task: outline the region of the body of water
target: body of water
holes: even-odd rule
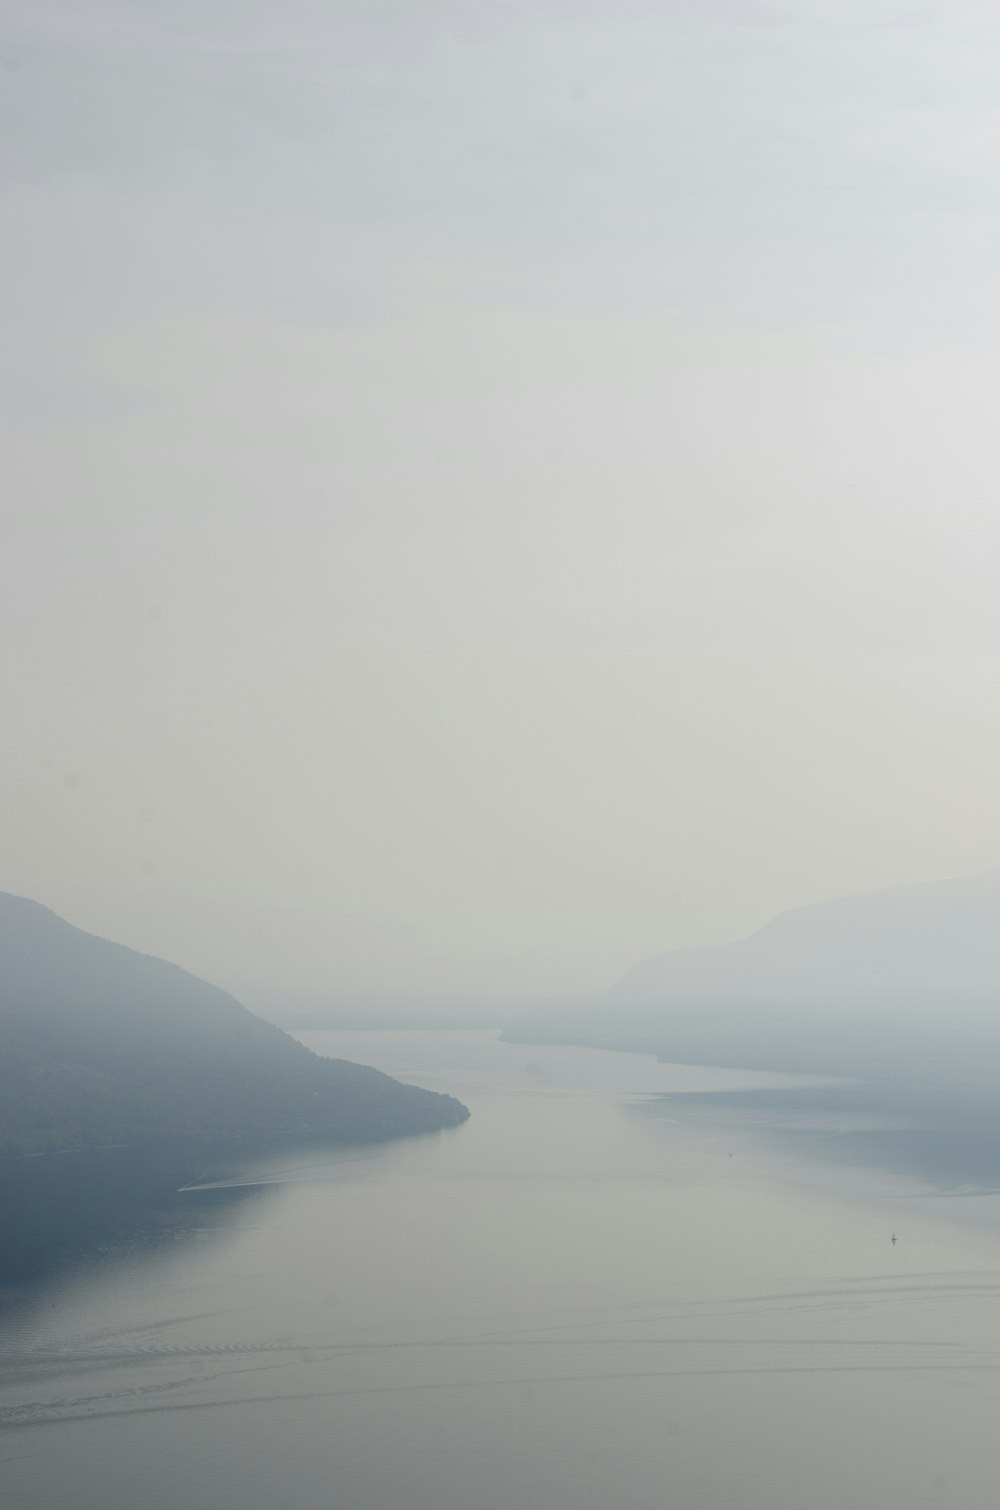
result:
[[[794,1092],[797,1128],[808,1110],[808,1081],[665,1065],[632,1055],[504,1044],[486,1032],[336,1033],[302,1035],[316,1051],[358,1060],[466,1101],[473,1117],[452,1131],[364,1149],[287,1148],[205,1171],[130,1234],[110,1223],[37,1283],[9,1288],[0,1311],[0,1501],[19,1510],[218,1510],[510,1510],[805,1510],[906,1504],[916,1510],[986,1506],[995,1500],[992,1444],[1000,1400],[1000,1201],[991,1194],[950,1192],[946,1201],[912,1175],[862,1163],[855,1117],[851,1160],[836,1162],[811,1136],[775,1141],[762,1118],[732,1116],[732,1108]]]

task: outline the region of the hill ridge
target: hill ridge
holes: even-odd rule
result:
[[[374,1069],[341,1060],[324,1059],[244,1006],[236,997],[179,966],[79,929],[34,899],[0,891],[0,1153],[38,1153],[60,1148],[87,1148],[161,1138],[304,1133],[356,1142],[454,1126],[468,1118],[468,1110],[454,1098],[400,1083]]]

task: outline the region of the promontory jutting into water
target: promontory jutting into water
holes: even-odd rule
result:
[[[0,1510],[994,1510],[1000,1410],[1000,448],[997,444],[1000,5],[860,0],[13,0],[0,7],[0,301],[0,1184]]]
[[[502,1043],[488,1032],[306,1034],[314,1051],[367,1063],[431,1090],[451,1090],[473,1113],[462,1126],[389,1143],[325,1150],[313,1142],[204,1174],[160,1213],[5,1300],[0,1371],[0,1455],[6,1502],[23,1510],[106,1510],[337,1505],[406,1510],[507,1510],[515,1504],[555,1510],[739,1507],[774,1510],[900,1503],[926,1510],[988,1503],[995,1471],[990,1444],[1000,1395],[1000,1220],[996,1197],[957,1194],[858,1159],[876,1156],[880,1118],[830,1104],[828,1087],[771,1075],[680,1067],[609,1051]],[[31,1160],[42,1182],[52,1161]],[[846,1163],[830,1156],[848,1138]]]

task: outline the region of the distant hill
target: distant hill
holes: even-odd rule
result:
[[[255,1016],[230,995],[173,965],[81,931],[34,901],[0,892],[0,1155],[129,1143],[169,1136],[223,1137],[280,1133],[315,1133],[356,1142],[453,1126],[467,1119],[468,1110],[453,1098],[401,1084],[380,1072],[345,1061],[320,1058],[279,1029]]]
[[[1000,990],[1000,867],[979,875],[864,894],[784,912],[748,938],[711,948],[672,951],[635,966],[607,993],[610,999],[623,1002],[659,1002],[682,999],[776,1002],[818,998],[868,998],[940,991],[970,996]]]
[[[717,947],[672,951],[633,967],[603,996],[580,1008],[543,1011],[520,1017],[503,1034],[512,1041],[569,1042],[643,1050],[690,1062],[856,1073],[865,1069],[960,1073],[1000,1078],[1000,985],[1000,867],[980,875],[865,894],[783,913],[750,937]]]

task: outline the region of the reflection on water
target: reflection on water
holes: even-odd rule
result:
[[[796,1097],[803,1089],[784,1079],[681,1069],[627,1056],[500,1044],[482,1033],[309,1035],[310,1044],[461,1095],[474,1116],[450,1132],[366,1150],[286,1149],[185,1192],[185,1201],[232,1203],[206,1236],[107,1253],[102,1263],[53,1282],[6,1336],[0,1368],[0,1483],[6,1502],[31,1510],[64,1503],[96,1510],[239,1504],[248,1510],[343,1505],[355,1510],[505,1510],[513,1504],[557,1510],[670,1505],[675,1510],[794,1510],[904,1502],[919,1509],[991,1503],[993,1422],[1000,1399],[1000,1236],[994,1200],[915,1202],[924,1185],[875,1170],[831,1181],[803,1139],[797,1163],[774,1158],[746,1119],[745,1094]],[[718,1115],[692,1114],[703,1097],[660,1098],[678,1090],[716,1092]],[[785,1119],[793,1121],[826,1092],[816,1084]]]
[[[761,1088],[728,1088],[693,1097],[674,1094],[645,1098],[637,1109],[649,1118],[682,1119],[709,1129],[754,1133],[789,1147],[796,1157],[899,1172],[943,1190],[995,1193],[1000,1187],[1000,1096],[993,1090],[944,1084],[928,1085],[883,1078]]]
[[[308,1136],[219,1140],[177,1139],[25,1159],[0,1158],[0,1207],[7,1216],[0,1228],[0,1326],[5,1312],[15,1303],[21,1312],[30,1292],[57,1276],[70,1277],[77,1269],[102,1265],[112,1258],[134,1263],[186,1238],[225,1232],[228,1223],[237,1219],[245,1203],[264,1200],[271,1184],[335,1177],[333,1172],[379,1158],[392,1139],[338,1145],[316,1133]],[[418,1134],[412,1142],[437,1134]]]
[[[35,1288],[58,1273],[67,1274],[79,1265],[97,1261],[111,1253],[128,1253],[133,1261],[191,1232],[201,1232],[222,1222],[256,1192],[230,1186],[230,1175],[242,1162],[234,1150],[192,1140],[133,1148],[117,1148],[28,1159],[0,1159],[0,1207],[7,1216],[0,1230],[0,1318],[17,1290]],[[185,1200],[178,1192],[179,1185],[208,1170],[224,1176],[227,1185],[210,1200]]]

